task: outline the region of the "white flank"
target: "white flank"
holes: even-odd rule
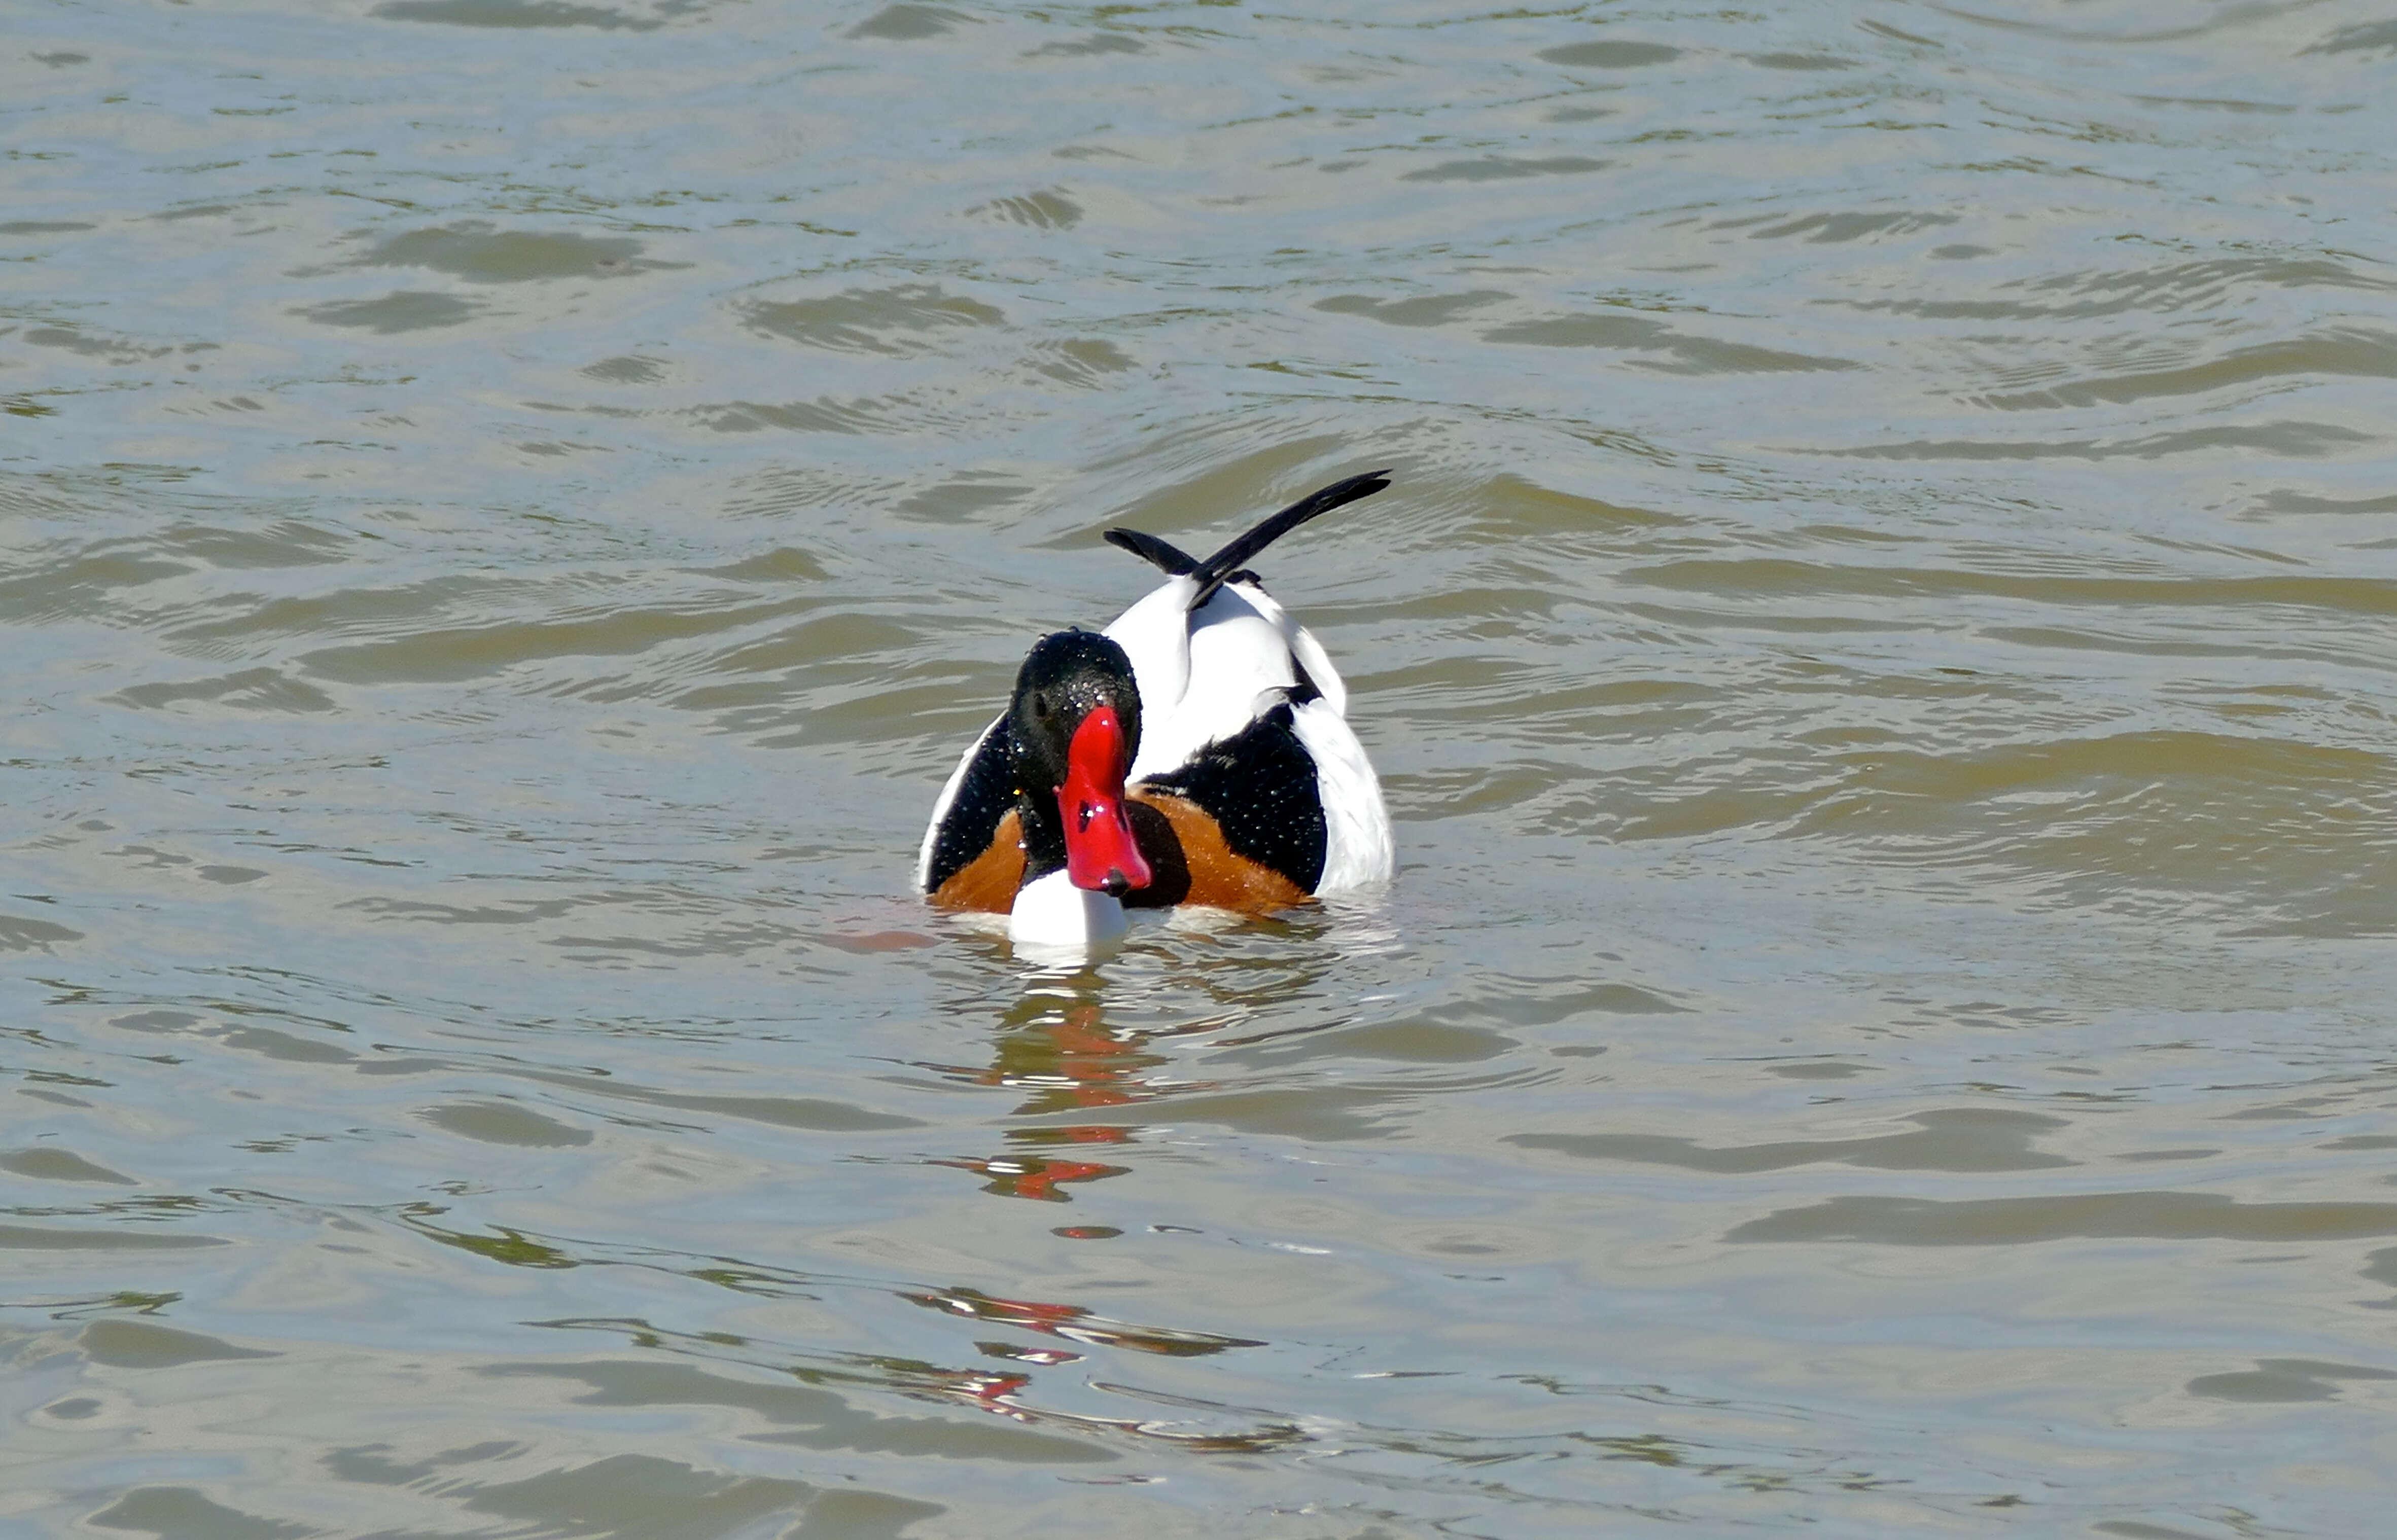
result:
[[[1359,740],[1341,714],[1331,707],[1329,695],[1293,709],[1295,733],[1315,762],[1327,834],[1324,871],[1316,891],[1319,894],[1336,893],[1387,881],[1393,874],[1395,856],[1392,830],[1375,774]]]

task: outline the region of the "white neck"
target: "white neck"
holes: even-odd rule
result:
[[[1112,895],[1076,888],[1063,868],[1023,885],[1010,915],[1009,937],[1018,946],[1086,950],[1120,939],[1129,928],[1122,904]]]

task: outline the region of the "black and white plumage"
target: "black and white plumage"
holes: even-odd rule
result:
[[[1390,825],[1373,768],[1346,718],[1347,689],[1318,641],[1268,594],[1247,564],[1282,535],[1317,516],[1385,489],[1386,472],[1341,480],[1291,504],[1201,562],[1155,535],[1113,529],[1106,538],[1166,571],[1168,579],[1099,633],[1067,631],[1044,637],[1026,658],[1007,708],[967,751],[939,797],[917,862],[917,888],[941,907],[1008,914],[1011,937],[1032,946],[1083,948],[1123,933],[1126,909],[1192,904],[1259,913],[1387,880],[1395,864]]]

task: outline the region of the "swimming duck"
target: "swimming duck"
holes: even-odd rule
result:
[[[1007,706],[965,753],[938,797],[916,868],[917,887],[938,908],[1008,915],[1009,936],[1021,945],[1083,948],[1124,934],[1127,908],[1198,905],[1260,915],[1388,879],[1395,861],[1390,827],[1376,776],[1346,717],[1346,689],[1316,638],[1270,596],[1247,564],[1280,536],[1323,513],[1386,489],[1386,471],[1336,481],[1283,509],[1201,561],[1155,535],[1113,528],[1105,538],[1160,569],[1168,578],[1099,633],[1073,628],[1040,637],[1024,661]]]

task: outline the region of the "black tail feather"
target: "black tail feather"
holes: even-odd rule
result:
[[[1171,576],[1183,576],[1195,570],[1201,565],[1197,558],[1170,542],[1158,537],[1125,528],[1115,528],[1105,531],[1105,537],[1107,542],[1142,557]]]
[[[1386,469],[1348,477],[1317,490],[1274,515],[1216,552],[1190,574],[1199,583],[1188,605],[1194,610],[1204,605],[1221,584],[1229,580],[1250,560],[1284,534],[1321,514],[1382,490],[1389,485]]]
[[[1197,558],[1163,539],[1124,528],[1106,530],[1105,537],[1109,542],[1141,556],[1171,576],[1183,576],[1197,570],[1201,564]],[[1228,573],[1223,581],[1229,583],[1245,582],[1261,586],[1261,581],[1255,572],[1244,569]]]

